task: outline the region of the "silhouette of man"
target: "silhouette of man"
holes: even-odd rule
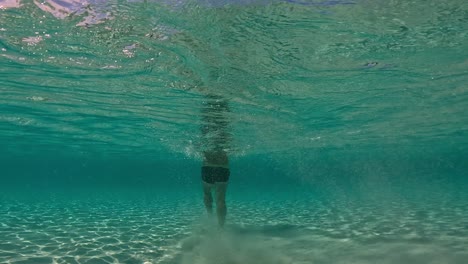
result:
[[[202,134],[205,144],[203,154],[203,164],[201,170],[201,175],[203,187],[204,199],[204,203],[208,214],[212,215],[213,211],[213,198],[212,193],[214,190],[215,195],[216,211],[219,227],[223,227],[226,219],[227,209],[225,199],[230,174],[228,154],[227,152],[230,135],[227,131],[228,122],[226,119],[226,114],[229,110],[227,102],[222,97],[218,96],[209,95],[202,110]]]

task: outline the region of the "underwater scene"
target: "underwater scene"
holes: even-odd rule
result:
[[[0,264],[95,264],[100,263],[161,264],[466,264],[468,259],[468,1],[462,0],[19,0],[0,0]]]

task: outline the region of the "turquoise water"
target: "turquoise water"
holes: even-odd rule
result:
[[[52,0],[36,1],[0,0],[0,263],[179,263],[183,264],[398,263],[466,263],[468,256],[468,5],[467,1],[294,0],[104,1]],[[200,175],[203,153],[214,147],[220,145],[229,155],[231,174],[227,194],[227,223],[222,232],[205,213]],[[214,110],[212,103],[219,99],[227,104],[224,110]]]

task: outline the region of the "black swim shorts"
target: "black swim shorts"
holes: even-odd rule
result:
[[[216,182],[228,182],[230,174],[230,170],[227,168],[219,167],[203,166],[201,171],[202,179],[205,182],[210,184],[214,184]]]

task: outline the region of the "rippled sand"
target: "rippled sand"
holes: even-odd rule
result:
[[[229,223],[223,232],[217,229],[214,220],[206,219],[199,193],[165,196],[160,193],[122,196],[118,194],[94,195],[48,195],[28,198],[3,196],[0,203],[0,263],[185,263],[240,263],[244,264],[255,263],[283,264],[294,263],[464,263],[468,257],[468,203],[455,204],[429,203],[424,204],[378,203],[372,200],[367,203],[307,198],[288,198],[284,195],[273,200],[254,199],[237,193],[229,197]]]

